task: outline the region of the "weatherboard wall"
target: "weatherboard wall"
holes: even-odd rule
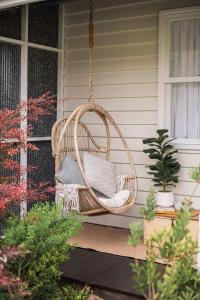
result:
[[[122,130],[134,157],[138,179],[139,192],[136,203],[130,211],[120,216],[112,215],[90,217],[86,220],[99,224],[126,227],[134,220],[140,220],[140,211],[145,202],[146,195],[152,185],[145,166],[150,162],[147,156],[142,152],[143,148],[142,139],[154,136],[157,126],[158,63],[158,14],[160,10],[196,5],[200,5],[200,0],[148,0],[144,1],[134,0],[95,0],[95,43],[93,67],[94,85],[94,95],[96,103],[100,104],[108,110]],[[82,0],[66,3],[64,41],[65,46],[64,61],[64,107],[63,114],[67,115],[78,105],[87,101],[88,89],[88,38],[87,34],[88,24],[88,0]],[[200,152],[196,150],[180,150],[178,157],[182,167],[180,175],[180,182],[175,191],[177,204],[181,202],[183,198],[191,193],[194,185],[189,176],[190,169],[200,163]],[[125,173],[128,167],[128,162],[119,140],[113,131],[114,141],[114,151],[111,158],[113,162],[117,162],[117,167],[120,172]],[[103,135],[102,126],[96,118],[92,117],[85,120],[95,134],[99,141],[103,141]],[[199,205],[200,201],[199,197],[194,197],[195,208]]]

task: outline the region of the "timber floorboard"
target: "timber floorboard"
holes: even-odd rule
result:
[[[76,247],[88,249],[92,249],[100,252],[129,257],[140,259],[145,259],[146,255],[146,246],[142,243],[136,247],[131,246],[128,244],[128,240],[130,233],[129,229],[125,229],[108,226],[96,225],[97,224],[84,223],[83,227],[78,235],[71,238],[70,243]]]
[[[102,292],[108,290],[106,298],[102,298],[105,300],[130,299],[143,299],[138,292],[136,288],[134,277],[130,265],[132,263],[134,263],[134,259],[126,257],[104,253],[92,250],[79,248],[74,248],[71,252],[71,256],[70,260],[62,264],[60,268],[63,273],[62,279],[69,282],[79,283],[87,285],[93,288],[101,288]],[[121,293],[121,297],[120,295],[112,297],[112,292],[110,291]],[[132,298],[125,298],[125,295],[132,296]]]

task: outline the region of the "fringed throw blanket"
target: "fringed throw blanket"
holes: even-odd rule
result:
[[[117,175],[116,181],[117,187],[117,192],[124,189],[125,183],[125,178],[128,176],[126,175]]]
[[[79,211],[79,188],[83,187],[83,186],[76,184],[67,184],[57,183],[56,188],[56,203],[64,202],[63,203],[63,212],[64,214],[68,212],[66,211],[74,210]],[[126,175],[118,175],[116,180],[117,184],[117,191],[123,190],[125,183],[125,181]]]
[[[74,210],[79,211],[79,196],[78,189],[82,186],[75,184],[66,184],[58,183],[56,186],[56,203],[64,202],[63,203],[63,211],[64,215],[67,211]]]

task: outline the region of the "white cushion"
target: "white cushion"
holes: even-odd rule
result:
[[[83,156],[85,175],[89,185],[96,190],[101,193],[110,198],[112,198],[116,192],[116,177],[114,167],[112,163],[106,160],[87,153],[84,153],[84,158]]]
[[[101,203],[108,207],[122,207],[128,200],[130,195],[130,191],[128,190],[121,190],[115,194],[113,198],[110,199],[106,198],[100,198],[98,199],[102,202]]]

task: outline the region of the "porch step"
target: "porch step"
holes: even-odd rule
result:
[[[71,253],[71,259],[65,263],[63,263],[60,269],[63,273],[63,280],[70,282],[74,282],[88,285],[97,290],[96,295],[97,294],[105,300],[116,300],[143,299],[136,289],[133,273],[129,264],[134,262],[133,258],[124,257],[81,248],[74,248]]]

